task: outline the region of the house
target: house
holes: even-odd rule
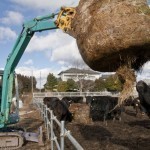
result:
[[[110,73],[102,73],[100,78],[103,80],[105,80],[111,76],[115,74],[115,72],[110,72],[112,73],[108,72]]]
[[[63,71],[62,71],[58,74],[62,80],[63,81],[67,81],[69,79],[73,79],[74,81],[78,81],[82,79],[87,80],[91,80],[95,81],[95,79],[98,79],[101,75],[100,73],[95,71],[83,69],[71,68],[70,69]]]

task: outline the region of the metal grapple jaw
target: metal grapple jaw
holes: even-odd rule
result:
[[[55,22],[56,26],[61,29],[65,32],[68,32],[66,31],[71,30],[71,22],[74,17],[76,13],[76,12],[75,8],[71,7],[62,7],[59,13],[58,12],[57,20]]]

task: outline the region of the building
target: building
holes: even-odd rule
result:
[[[103,80],[105,80],[111,76],[116,74],[114,73],[116,72],[108,72],[106,73],[102,73],[100,78]]]
[[[72,68],[69,69],[64,71],[62,71],[58,74],[62,80],[63,81],[67,81],[69,79],[73,79],[74,81],[78,81],[82,79],[87,80],[91,80],[95,81],[95,79],[98,79],[101,75],[100,73],[95,71],[82,69]]]

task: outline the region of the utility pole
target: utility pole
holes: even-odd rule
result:
[[[40,93],[41,91],[41,70],[40,72]]]

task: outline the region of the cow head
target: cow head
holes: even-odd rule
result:
[[[138,93],[142,94],[146,92],[147,92],[148,86],[144,81],[140,80],[141,81],[138,81],[136,85],[136,89]]]

